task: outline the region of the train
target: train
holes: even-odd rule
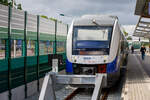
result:
[[[102,87],[112,87],[117,81],[119,79],[121,66],[126,66],[127,62],[128,50],[128,43],[125,37],[117,16],[105,15],[84,15],[84,16],[74,19],[73,20],[70,26],[67,37],[66,47],[67,59],[72,65],[73,73],[73,74],[88,75],[94,75],[97,73],[104,75],[106,77],[106,81],[104,86]]]

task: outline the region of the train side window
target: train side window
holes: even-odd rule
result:
[[[0,59],[5,59],[5,40],[4,39],[0,39]]]
[[[61,41],[58,41],[57,44],[57,52],[65,52],[65,42]]]
[[[37,43],[33,40],[27,40],[27,56],[35,56],[35,43]]]
[[[20,40],[11,40],[11,56],[12,58],[21,57],[22,55],[22,40],[18,39]]]

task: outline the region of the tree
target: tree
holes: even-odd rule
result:
[[[50,20],[57,21],[57,19],[51,17],[50,19],[49,17]]]
[[[48,19],[48,17],[44,15],[39,15],[43,18]]]
[[[0,4],[7,6],[11,6],[12,8],[13,3],[12,5],[12,0],[0,0]],[[17,5],[15,1],[14,4],[14,5],[17,9],[22,10],[22,5],[20,4]]]
[[[127,40],[132,40],[132,38],[133,37],[129,36],[128,35]]]
[[[128,36],[128,34],[124,29],[123,31],[124,35],[127,36]]]
[[[18,4],[17,7],[17,9],[22,10],[22,8],[21,4]]]
[[[56,21],[60,23],[61,23],[63,22],[56,19],[57,18],[52,18],[52,17],[48,19],[55,21]]]
[[[8,6],[9,5],[8,0],[0,0],[0,4]]]
[[[43,18],[48,19],[54,21],[58,21],[56,22],[62,23],[62,21],[59,21],[55,18],[51,18],[53,17],[48,18],[48,17],[44,15],[39,15]]]

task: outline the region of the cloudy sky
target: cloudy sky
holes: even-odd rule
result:
[[[21,3],[24,10],[31,12],[29,13],[37,14],[41,14],[56,18],[66,23],[71,23],[72,18],[75,17],[79,17],[86,14],[105,14],[114,15],[118,16],[121,24],[126,25],[135,25],[137,22],[138,18],[139,17],[134,15],[135,6],[136,4],[136,0],[16,0],[17,3]],[[60,13],[67,15],[66,17],[59,16]]]

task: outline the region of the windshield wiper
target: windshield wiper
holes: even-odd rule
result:
[[[95,21],[97,20],[93,19],[92,22],[98,26],[101,26]]]

